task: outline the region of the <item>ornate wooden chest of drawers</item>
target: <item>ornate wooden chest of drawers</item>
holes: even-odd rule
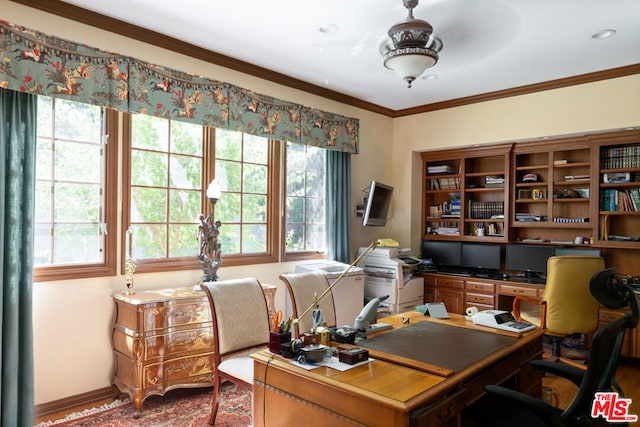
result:
[[[131,396],[138,416],[143,402],[148,396],[156,394],[162,395],[170,389],[182,387],[201,387],[213,385],[214,368],[213,363],[213,335],[211,315],[208,300],[203,292],[195,292],[190,288],[176,288],[156,291],[139,291],[130,295],[122,294],[114,295],[115,315],[112,339],[115,361],[113,383],[120,391]]]
[[[190,287],[149,291],[137,291],[131,294],[121,293],[113,296],[115,311],[112,335],[112,343],[114,354],[114,369],[113,384],[121,392],[130,395],[136,408],[136,417],[139,416],[143,401],[151,395],[163,395],[168,391],[175,388],[212,386],[214,381],[213,327],[209,303],[205,294]],[[262,284],[270,313],[274,311],[275,285]]]

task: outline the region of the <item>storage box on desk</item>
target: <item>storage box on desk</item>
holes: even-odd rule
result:
[[[368,350],[361,348],[352,348],[350,349],[339,349],[338,354],[338,358],[340,362],[352,365],[368,360]]]

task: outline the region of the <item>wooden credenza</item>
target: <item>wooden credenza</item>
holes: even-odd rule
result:
[[[137,291],[131,294],[121,293],[114,295],[115,312],[112,336],[112,343],[114,354],[114,371],[112,383],[116,388],[113,392],[129,394],[133,401],[136,409],[135,416],[139,416],[143,401],[151,395],[163,395],[171,389],[189,387],[205,387],[214,385],[214,363],[212,319],[208,300],[205,294],[188,287],[148,291]],[[262,285],[271,312],[273,308],[273,300],[276,287],[272,285]]]

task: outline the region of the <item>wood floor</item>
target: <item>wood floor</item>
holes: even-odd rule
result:
[[[640,359],[623,359],[620,363],[616,376],[617,381],[624,392],[626,398],[632,399],[630,414],[640,415]],[[543,378],[543,387],[550,387],[558,393],[559,403],[559,408],[566,408],[573,398],[578,388],[570,382],[562,378],[551,376],[547,376]],[[77,412],[82,410],[100,406],[106,403],[110,403],[112,400],[105,400],[88,403],[71,409],[67,411],[51,414],[37,418],[35,424],[50,420],[55,420],[63,418],[69,413]],[[640,426],[640,423],[634,424]]]

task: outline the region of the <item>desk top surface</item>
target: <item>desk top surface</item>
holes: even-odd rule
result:
[[[402,323],[403,318],[408,319],[411,326],[425,321],[437,325],[465,328],[470,332],[479,332],[481,336],[494,335],[511,342],[486,355],[479,361],[473,362],[464,367],[454,370],[431,363],[423,362],[370,348],[370,356],[373,362],[343,372],[326,367],[321,367],[308,371],[293,365],[289,360],[266,351],[251,355],[256,361],[264,363],[273,368],[282,369],[294,375],[336,387],[350,389],[367,395],[378,402],[393,406],[412,407],[427,400],[440,396],[458,385],[475,377],[484,369],[493,365],[536,340],[540,340],[543,332],[539,329],[520,335],[473,324],[462,315],[452,314],[450,319],[432,319],[416,310],[384,318],[380,321],[393,325],[394,329],[377,333],[376,336],[388,334],[408,325]],[[454,360],[457,354],[446,354]],[[356,346],[365,347],[359,342]],[[375,335],[369,339],[374,342]]]

